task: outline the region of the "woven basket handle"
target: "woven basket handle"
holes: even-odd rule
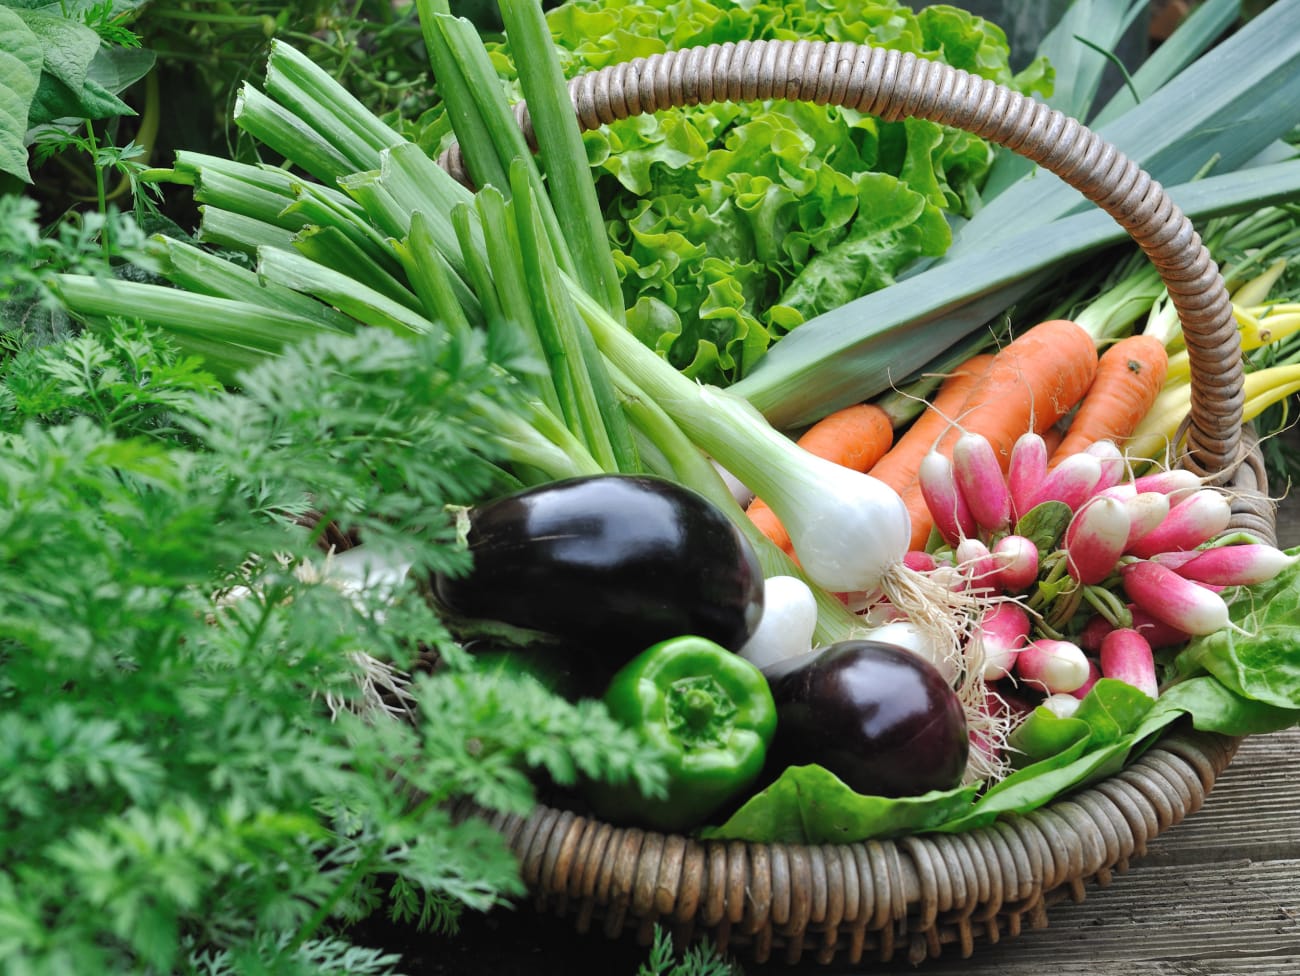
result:
[[[1161,276],[1182,324],[1191,370],[1191,404],[1184,466],[1218,481],[1230,477],[1242,458],[1243,372],[1240,341],[1229,297],[1218,269],[1190,222],[1157,182],[1115,148],[1075,119],[997,84],[946,65],[897,51],[848,43],[759,40],[688,48],[624,62],[574,78],[569,89],[581,126],[587,130],[634,115],[699,103],[785,99],[846,106],[890,121],[913,116],[962,129],[1009,148],[1057,175],[1110,215],[1146,253]],[[463,163],[455,146],[440,161],[451,172],[464,180]],[[521,104],[518,120],[532,142],[531,124]]]

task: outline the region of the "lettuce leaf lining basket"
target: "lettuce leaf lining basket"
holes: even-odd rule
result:
[[[953,945],[967,957],[980,939],[991,942],[1046,923],[1046,907],[1066,897],[1081,900],[1089,883],[1105,884],[1157,835],[1197,810],[1235,753],[1239,739],[1178,726],[1122,771],[1039,809],[969,831],[835,845],[768,844],[701,840],[612,825],[566,810],[541,805],[528,816],[489,816],[521,861],[523,876],[540,909],[572,917],[579,931],[598,925],[613,938],[631,929],[646,943],[659,923],[684,941],[706,934],[724,950],[745,950],[755,961],[815,959],[824,963],[905,956],[916,963]],[[615,65],[577,77],[569,85],[580,126],[588,130],[628,116],[702,102],[783,99],[849,106],[890,121],[913,116],[966,130],[1009,148],[1064,180],[1113,218],[1139,245],[1159,272],[1181,320],[1191,367],[1191,401],[1181,465],[1234,491],[1232,527],[1275,542],[1275,519],[1256,443],[1242,422],[1244,375],[1238,331],[1220,272],[1187,217],[1147,173],[1079,121],[992,82],[909,53],[852,44],[801,40],[727,43],[673,51]],[[464,163],[453,146],[439,162],[464,182]],[[520,105],[518,122],[532,140],[527,110]]]

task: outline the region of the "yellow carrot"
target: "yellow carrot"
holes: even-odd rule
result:
[[[1178,383],[1166,386],[1126,446],[1126,453],[1134,459],[1165,460],[1179,446],[1175,442],[1178,429],[1190,410],[1191,396],[1190,383]],[[1244,379],[1244,397],[1243,420],[1252,420],[1265,409],[1300,390],[1300,363],[1265,368],[1247,373]]]
[[[1290,303],[1270,306],[1243,307],[1234,305],[1234,315],[1238,323],[1243,351],[1251,351],[1282,340],[1300,331],[1300,304]],[[1190,374],[1188,354],[1185,349],[1170,355],[1166,382],[1186,379]]]

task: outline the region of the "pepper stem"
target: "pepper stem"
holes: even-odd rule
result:
[[[709,723],[714,713],[714,703],[711,695],[703,689],[698,687],[691,687],[682,695],[679,704],[679,711],[686,725],[693,730],[701,730]]]
[[[711,676],[698,676],[675,681],[667,694],[668,721],[673,731],[690,749],[717,745],[724,740],[736,712],[736,705],[716,679]]]

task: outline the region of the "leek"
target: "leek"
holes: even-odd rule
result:
[[[771,348],[750,374],[731,387],[782,428],[808,424],[834,409],[869,398],[908,379],[933,358],[1042,286],[1044,271],[1062,267],[1126,236],[1109,217],[1093,208],[1076,215],[1085,203],[1079,194],[1050,173],[1036,171],[998,194],[957,232],[945,258],[893,285],[803,323]],[[1282,202],[1300,193],[1300,163],[1289,161],[1240,170],[1300,124],[1300,4],[1275,4],[1099,131],[1167,187],[1172,199],[1194,220]],[[1197,179],[1204,165],[1213,159],[1218,176]],[[1117,0],[1110,9],[1128,9]]]
[[[1096,130],[1163,185],[1177,185],[1197,178],[1211,161],[1219,172],[1237,170],[1300,123],[1300,4],[1276,4],[1202,56],[1144,101]],[[1050,172],[1037,170],[998,194],[955,235],[953,245],[940,263],[1088,206],[1078,193]]]
[[[873,397],[913,378],[942,352],[984,327],[989,321],[1042,286],[1048,274],[1105,246],[1127,240],[1127,235],[1105,212],[1093,211],[1057,220],[971,255],[950,261],[818,317],[793,331],[772,348],[753,373],[729,388],[748,400],[779,428],[795,428],[809,424],[832,410]],[[1287,202],[1300,192],[1300,160],[1202,180],[1169,190],[1192,219],[1205,219],[1225,213]]]
[[[576,279],[617,321],[624,321],[624,312],[621,288],[581,135],[559,60],[538,0],[498,0],[506,31],[519,51],[527,51],[529,56],[517,58],[519,81],[531,115],[554,207],[564,238],[573,252]]]

